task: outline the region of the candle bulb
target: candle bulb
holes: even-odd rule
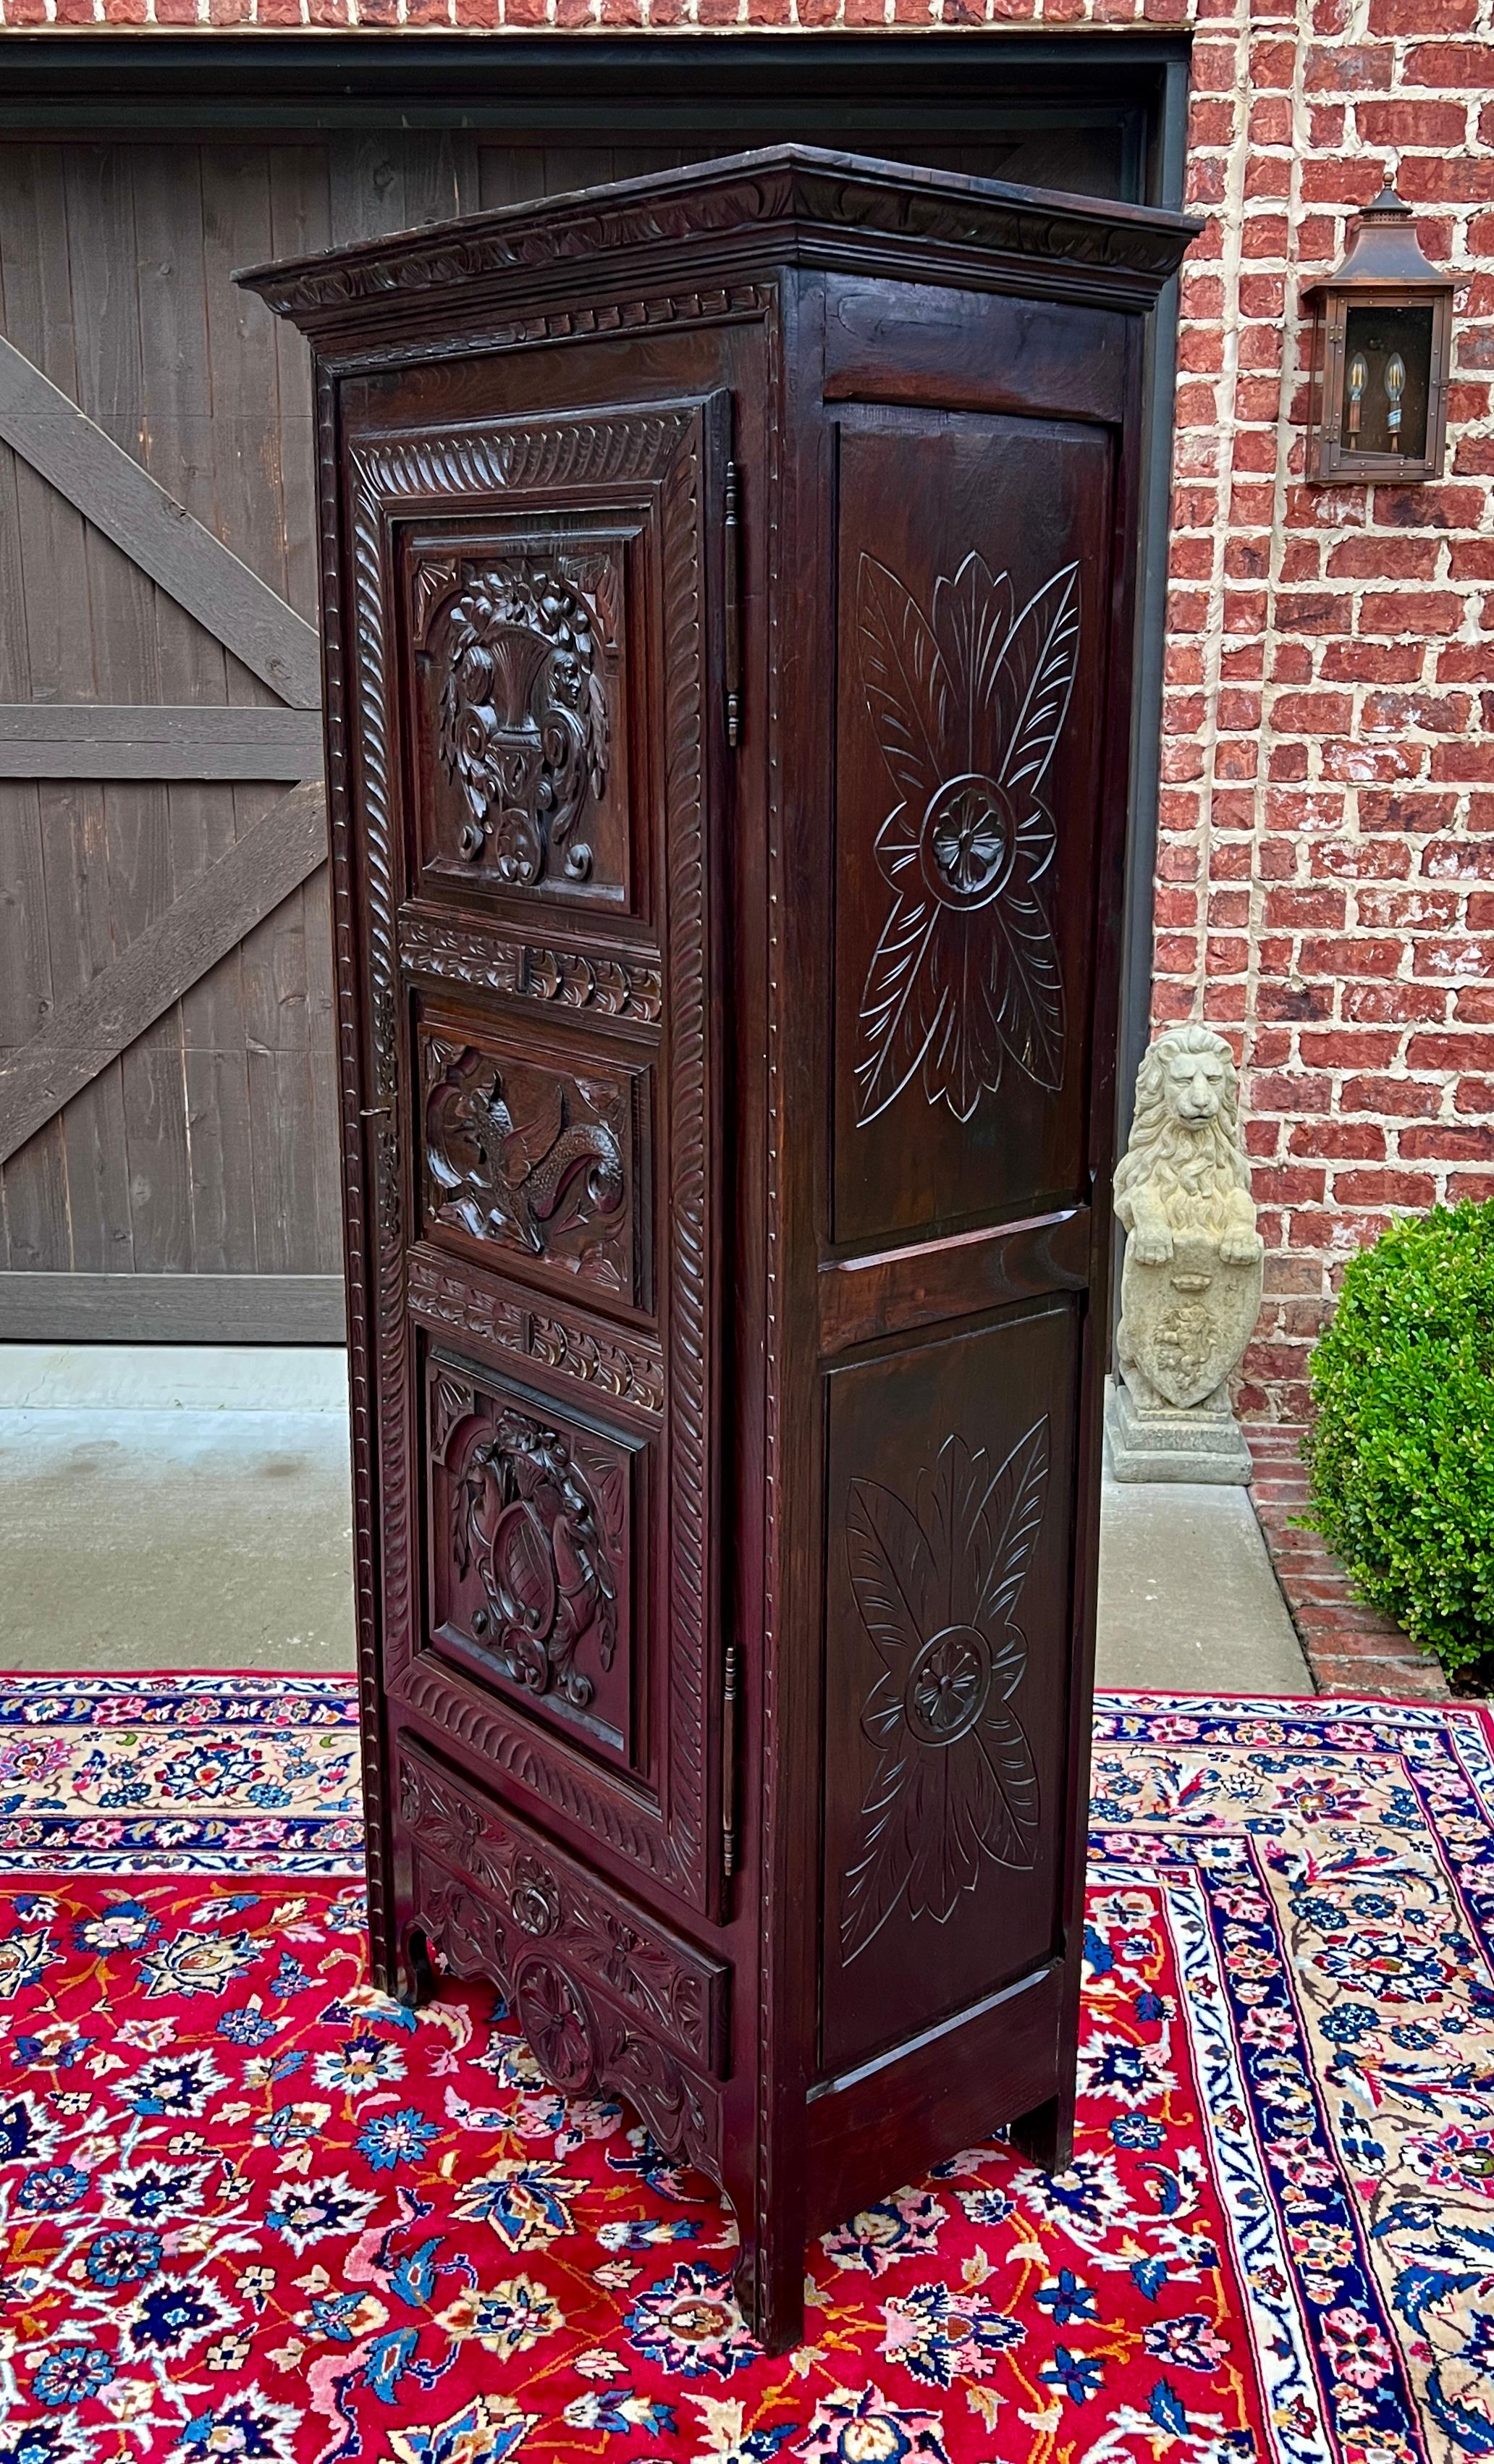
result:
[[[1385,385],[1389,405],[1387,424],[1393,451],[1401,451],[1401,400],[1406,382],[1406,363],[1398,353],[1394,353],[1386,363]]]
[[[1350,450],[1356,450],[1361,424],[1363,397],[1368,384],[1368,364],[1363,353],[1356,353],[1350,362],[1347,383],[1348,390],[1348,410],[1347,440]]]

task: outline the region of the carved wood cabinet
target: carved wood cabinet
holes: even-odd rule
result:
[[[375,1974],[410,1996],[453,1973],[497,1979],[552,2081],[622,2097],[655,2137],[722,2184],[740,2220],[740,2297],[770,2344],[799,2333],[805,2238],[1001,2125],[1049,2162],[1066,2145],[1073,2094],[1143,373],[1148,317],[1193,228],[1179,218],[789,148],[427,230],[244,277],[314,338],[319,374],[328,760],[339,977],[371,1924]]]

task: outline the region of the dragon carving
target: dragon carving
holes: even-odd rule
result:
[[[438,1221],[456,1224],[474,1238],[519,1248],[535,1258],[578,1267],[587,1261],[592,1278],[621,1286],[624,1278],[608,1247],[618,1243],[626,1226],[626,1178],[619,1100],[613,1092],[552,1073],[502,1071],[480,1049],[428,1045],[429,1084],[426,1109],[426,1155]],[[520,1111],[516,1074],[528,1099]]]

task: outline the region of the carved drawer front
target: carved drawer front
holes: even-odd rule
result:
[[[398,1745],[400,1811],[416,1855],[453,1867],[491,1901],[506,1940],[510,1966],[522,1960],[529,1946],[539,1943],[603,1995],[621,2004],[689,2060],[722,2077],[727,2073],[728,1966],[666,1927],[486,1793],[446,1771],[406,1735]]]
[[[635,1768],[643,1744],[634,1590],[639,1567],[638,1534],[647,1528],[647,1439],[598,1429],[535,1393],[435,1353],[426,1365],[426,1427],[428,1471],[428,1628],[434,1651],[608,1759]]]
[[[728,2066],[729,1968],[660,1924],[513,1813],[438,1766],[406,1735],[395,1747],[395,1801],[404,1837],[397,1844],[402,1934],[418,1928],[454,1972],[494,1977],[506,1991],[544,2075],[568,2093],[618,2094],[630,2101],[665,2151],[681,2150],[713,2173],[720,2170],[719,2102],[710,2078],[725,2078]]]
[[[418,1027],[424,1228],[428,1238],[476,1251],[493,1267],[583,1288],[587,1296],[647,1310],[651,1301],[651,1069],[647,1062],[620,1061],[529,1036],[511,1040],[479,1023],[426,1014]]]
[[[1071,1610],[1072,1438],[1078,1327],[1072,1304],[1055,1301],[1011,1312],[1000,1322],[830,1373],[827,1504],[823,2063],[839,2071],[973,2003],[1039,1965],[1057,1948]]]
[[[1110,442],[1103,428],[977,413],[846,414],[840,427],[833,1235],[841,1243],[882,1241],[1025,1212],[1087,1190],[1088,1041],[1110,511]]]

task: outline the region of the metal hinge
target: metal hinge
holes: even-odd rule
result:
[[[724,1877],[729,1880],[736,1871],[737,1847],[736,1828],[738,1675],[736,1644],[728,1642],[724,1657],[722,1712],[722,1861]]]
[[[735,459],[726,463],[723,510],[725,704],[727,742],[734,749],[741,743],[743,716],[742,706],[740,634],[740,570],[741,471]]]

